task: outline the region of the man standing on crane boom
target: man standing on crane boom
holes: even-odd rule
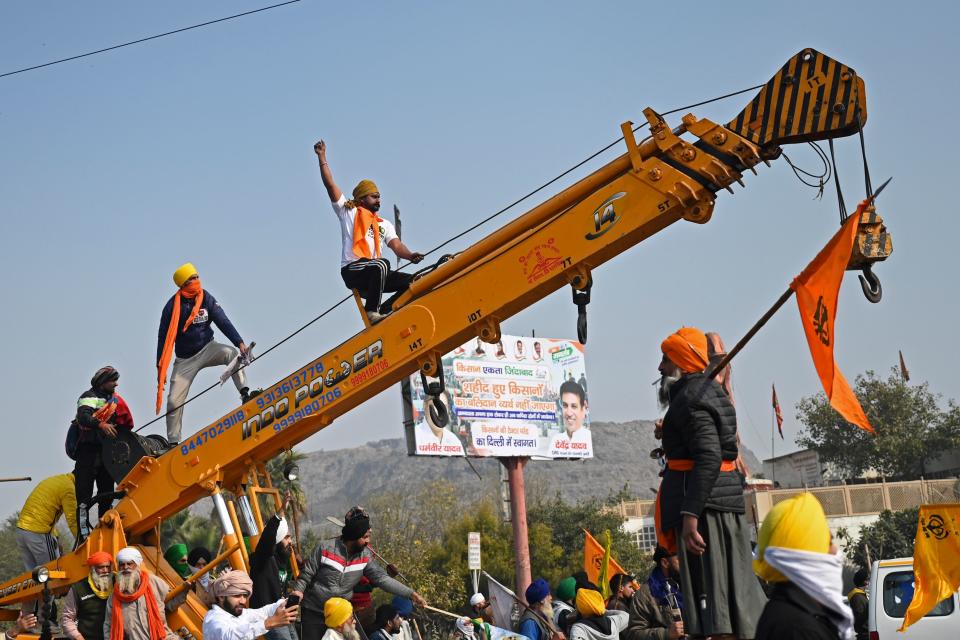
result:
[[[326,156],[326,143],[322,139],[313,146],[319,161],[322,180],[340,224],[342,244],[341,263],[341,275],[348,288],[357,289],[365,301],[364,307],[370,322],[378,322],[391,311],[390,300],[381,305],[381,299],[384,292],[404,292],[412,280],[412,275],[392,270],[389,261],[381,256],[382,247],[385,243],[401,259],[405,259],[415,264],[423,260],[424,254],[412,251],[401,242],[392,224],[378,216],[381,200],[379,189],[372,180],[361,180],[353,190],[351,200],[347,200],[333,178]]]

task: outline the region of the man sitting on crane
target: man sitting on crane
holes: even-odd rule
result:
[[[245,359],[248,355],[248,347],[215,298],[203,288],[196,268],[190,263],[185,263],[174,272],[173,279],[179,290],[166,304],[162,312],[158,336],[157,357],[158,385],[155,411],[160,412],[167,371],[172,354],[176,356],[171,374],[166,417],[167,439],[171,445],[178,444],[181,434],[183,407],[194,379],[201,369],[220,365],[227,366],[237,355],[237,349],[215,341],[211,322],[217,326],[237,348]],[[250,393],[244,368],[239,368],[231,377],[241,397],[241,402],[245,403],[259,392]]]
[[[326,156],[326,143],[322,140],[313,145],[319,161],[322,180],[339,221],[342,241],[341,264],[341,275],[347,287],[358,290],[365,303],[364,307],[370,322],[376,323],[392,310],[389,300],[381,305],[381,299],[384,292],[403,292],[409,287],[413,275],[392,270],[389,260],[381,257],[382,245],[386,244],[400,259],[405,259],[415,264],[423,260],[424,254],[411,251],[400,240],[392,224],[378,216],[381,200],[379,189],[372,180],[361,180],[353,190],[351,200],[347,200],[333,178]]]

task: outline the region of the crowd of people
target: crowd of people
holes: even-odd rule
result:
[[[687,326],[662,341],[660,397],[666,413],[656,427],[664,469],[656,503],[657,548],[652,572],[643,580],[621,573],[609,578],[609,599],[583,575],[569,576],[553,588],[541,578],[528,586],[514,633],[532,640],[636,640],[678,638],[865,638],[866,590],[862,570],[846,602],[841,593],[841,564],[819,503],[807,493],[778,504],[765,519],[754,550],[745,513],[737,422],[728,371],[707,372],[723,355],[719,341]],[[250,552],[250,574],[237,570],[201,575],[192,587],[209,607],[202,629],[208,640],[242,640],[264,635],[273,640],[358,640],[360,617],[376,640],[413,640],[409,618],[412,605],[425,606],[424,598],[378,563],[369,547],[370,518],[359,506],[347,512],[341,536],[320,542],[295,578],[290,572],[291,540],[283,514],[287,505],[265,524],[257,548]],[[30,495],[17,520],[17,538],[26,570],[49,562],[62,553],[53,530],[62,513],[78,544],[84,539],[94,498],[101,518],[112,505],[114,481],[105,463],[105,444],[134,429],[132,412],[117,391],[120,373],[107,365],[95,372],[79,399],[66,441],[67,454],[75,461],[73,472],[43,479]],[[172,363],[166,415],[166,439],[171,448],[180,442],[183,406],[195,377],[206,367],[226,366],[244,403],[259,393],[248,386],[243,365],[251,358],[250,349],[213,295],[203,288],[196,267],[186,262],[172,274],[177,290],[162,309],[157,346],[157,414],[161,410],[168,369]],[[73,640],[87,640],[102,633],[105,640],[175,640],[164,615],[182,604],[182,598],[166,602],[169,583],[143,568],[141,552],[130,546],[113,557],[101,551],[88,556],[89,578],[72,586],[61,611],[61,629]],[[385,292],[403,293],[411,277],[394,270],[381,254],[384,243],[400,258],[419,263],[424,256],[405,247],[390,223],[378,217],[380,194],[372,180],[360,181],[348,201],[332,178],[323,140],[315,145],[321,177],[341,227],[341,273],[344,283],[364,297],[368,322],[378,322],[391,312],[393,299],[381,300]],[[457,630],[468,639],[495,640],[486,598],[477,593],[468,602],[473,615],[457,620]],[[209,549],[170,545],[163,557],[186,580],[213,560]],[[36,618],[26,602],[16,626],[7,632],[9,638],[42,623],[51,612],[41,609]],[[369,594],[376,587],[396,596],[392,603],[374,608]],[[212,325],[216,325],[234,346],[215,342]]]

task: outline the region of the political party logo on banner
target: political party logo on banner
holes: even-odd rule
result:
[[[414,455],[500,457],[588,458],[594,456],[589,421],[589,403],[583,345],[571,340],[504,336],[496,345],[486,344],[477,339],[461,345],[442,358],[446,388],[440,400],[447,406],[450,419],[445,428],[435,424],[425,406],[426,398],[419,374],[412,376],[404,385],[405,420],[409,452]]]

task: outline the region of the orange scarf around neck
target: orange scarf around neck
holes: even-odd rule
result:
[[[366,239],[366,233],[372,224],[375,253],[376,259],[381,257],[379,229],[378,223],[381,219],[374,213],[358,205],[353,230],[353,252],[359,258],[365,258],[369,259],[374,257],[370,251],[369,245]]]
[[[131,603],[143,597],[146,601],[148,625],[148,629],[151,640],[164,640],[166,636],[166,622],[158,607],[157,601],[150,582],[149,575],[146,571],[140,570],[140,587],[133,594],[123,594],[118,587],[114,589],[112,608],[110,640],[124,640],[124,625],[122,611],[122,603]]]
[[[156,413],[160,413],[166,380],[166,375],[173,352],[180,322],[181,296],[190,299],[194,299],[194,306],[182,329],[182,333],[186,331],[198,314],[202,306],[204,298],[204,292],[199,278],[195,278],[184,285],[173,299],[172,313],[165,338],[161,357],[158,363],[158,385],[156,401]]]

